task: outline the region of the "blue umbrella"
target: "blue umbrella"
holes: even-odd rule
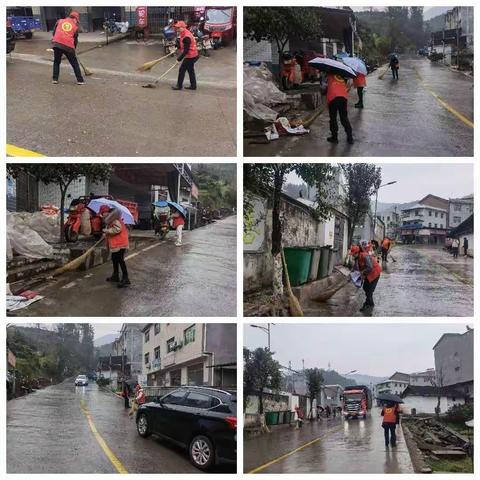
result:
[[[349,55],[347,52],[338,52],[333,56],[336,58],[342,59],[350,56]]]
[[[365,63],[357,57],[346,57],[342,58],[343,63],[344,63],[351,68],[354,72],[359,73],[363,75],[367,75],[367,69]]]
[[[170,206],[174,208],[186,219],[187,213],[186,209],[179,204],[175,202],[160,200],[162,201],[157,201],[152,204],[153,206],[160,207],[165,207]]]
[[[91,201],[87,206],[88,208],[92,210],[96,213],[98,213],[102,205],[106,205],[110,207],[110,208],[114,208],[118,209],[121,213],[121,218],[125,224],[135,225],[135,221],[131,213],[128,208],[122,205],[116,201],[103,198],[98,198]]]
[[[344,77],[355,78],[356,76],[355,72],[348,66],[342,62],[326,58],[316,57],[316,58],[308,62],[309,65],[321,71],[324,71],[328,73],[336,74],[340,75]]]

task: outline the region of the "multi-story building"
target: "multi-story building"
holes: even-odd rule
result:
[[[453,229],[457,227],[470,217],[473,213],[474,209],[474,198],[473,194],[464,197],[453,199],[449,199],[449,215],[448,228]]]
[[[176,323],[146,324],[143,330],[143,374],[147,381],[147,385],[164,386],[196,385],[215,386],[226,388],[234,388],[236,384],[236,328],[235,324],[203,323],[180,324]]]
[[[129,379],[137,381],[142,374],[142,344],[143,336],[142,332],[143,324],[139,324],[123,323],[120,332],[120,336],[114,341],[112,351],[113,349],[115,355],[123,356],[125,360],[123,367],[123,375],[125,379]]]
[[[419,203],[411,207],[402,210],[400,233],[402,241],[406,243],[429,244],[444,244],[448,227],[448,210],[445,208],[440,208]]]
[[[390,210],[382,212],[379,216],[385,226],[385,235],[394,240],[397,238],[398,230],[400,223],[400,214],[395,210]]]
[[[431,386],[435,384],[435,370],[433,367],[422,372],[417,372],[409,374],[410,379],[409,382],[411,386]]]
[[[381,382],[375,385],[375,395],[377,396],[383,393],[388,393],[397,395],[401,395],[405,389],[409,386],[409,382],[405,380],[392,380],[391,379]]]
[[[443,387],[454,386],[462,391],[467,399],[473,399],[474,392],[473,388],[474,374],[473,376],[474,367],[473,352],[474,334],[473,329],[467,327],[467,331],[462,334],[456,333],[447,333],[442,336],[433,347],[435,360],[436,380],[437,386]]]

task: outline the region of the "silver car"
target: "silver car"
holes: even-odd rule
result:
[[[75,386],[88,386],[88,379],[86,375],[80,375],[76,377],[75,382]]]

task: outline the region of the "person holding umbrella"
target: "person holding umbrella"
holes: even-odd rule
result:
[[[99,209],[99,214],[104,220],[106,226],[103,230],[111,255],[113,267],[113,274],[105,280],[109,282],[118,282],[117,288],[124,288],[130,284],[127,267],[124,259],[125,253],[129,247],[128,229],[122,219],[122,215],[120,210],[116,208],[112,208],[107,205],[101,205]],[[122,278],[120,281],[119,272],[120,268],[122,272]]]
[[[366,76],[368,72],[365,63],[361,59],[357,57],[352,57],[344,56],[340,58],[346,66],[350,67],[354,71],[356,75],[353,79],[353,85],[357,90],[358,98],[358,102],[354,106],[361,109],[363,108],[363,100],[364,88],[366,88]]]
[[[396,427],[399,423],[401,411],[398,403],[396,403],[390,400],[386,401],[385,406],[382,408],[381,415],[383,418],[382,423],[382,427],[384,430],[385,445],[387,449],[390,443],[391,447],[396,447]]]
[[[177,240],[175,244],[177,246],[182,246],[182,234],[183,228],[185,224],[185,220],[183,216],[178,210],[173,207],[171,207],[172,219],[172,227],[176,232],[177,236]]]

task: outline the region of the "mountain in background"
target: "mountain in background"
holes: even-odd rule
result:
[[[107,344],[111,344],[117,337],[117,334],[107,334],[95,339],[94,340],[94,345],[95,347],[99,347]]]
[[[323,384],[328,385],[339,385],[344,386],[351,385],[355,384],[355,380],[354,380],[349,376],[348,378],[341,375],[335,370],[325,370],[321,369],[324,379]]]
[[[380,214],[387,211],[393,211],[397,206],[397,213],[400,214],[403,209],[411,208],[411,207],[417,203],[419,202],[417,201],[414,201],[410,202],[400,203],[378,202],[377,207],[377,213]]]

